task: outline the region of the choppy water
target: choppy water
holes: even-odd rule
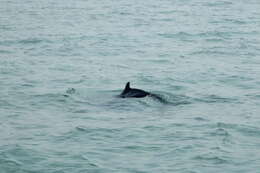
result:
[[[0,0],[0,7],[0,173],[105,173],[112,172],[125,173],[179,172],[183,173],[222,172],[234,173],[259,172],[260,168],[260,24],[260,2],[256,0],[241,0],[237,1],[227,0],[157,0],[139,1],[135,0],[125,1],[106,0],[92,1],[86,0],[68,1],[58,0],[54,1],[48,0]],[[134,99],[121,99],[116,97],[121,91],[128,80],[132,86],[159,94],[170,103],[164,104],[150,98]]]

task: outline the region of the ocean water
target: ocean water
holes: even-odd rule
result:
[[[143,1],[101,0],[97,1],[85,0],[36,0],[0,0],[0,173],[173,173],[207,173],[211,172],[242,173],[256,173],[260,171],[260,0],[151,0]],[[129,80],[134,87],[158,94],[168,102],[162,103],[149,97],[124,99],[116,97],[122,90]]]

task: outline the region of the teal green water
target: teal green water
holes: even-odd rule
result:
[[[126,1],[104,0],[97,1],[81,0],[74,1],[28,0],[0,0],[0,7],[0,173],[155,173],[200,173],[219,172],[234,173],[259,172],[260,166],[260,4],[258,0],[242,0],[238,1],[226,0],[171,0]],[[131,99],[116,98],[129,80],[134,88],[140,88],[160,95],[170,103],[164,104],[150,98]]]

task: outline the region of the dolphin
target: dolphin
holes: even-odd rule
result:
[[[166,103],[167,101],[158,95],[152,93],[139,89],[134,88],[130,88],[130,82],[127,82],[125,88],[119,96],[119,97],[124,98],[134,97],[135,98],[142,98],[148,96],[149,96],[158,100],[161,102]]]

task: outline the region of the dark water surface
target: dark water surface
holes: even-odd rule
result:
[[[187,0],[138,1],[134,0],[126,1],[104,0],[97,1],[81,0],[74,1],[28,0],[0,0],[0,7],[0,173],[130,173],[164,173],[168,172],[195,173],[222,172],[233,173],[259,172],[260,166],[260,2],[256,0],[225,1]],[[164,104],[151,98],[131,99],[116,98],[128,81],[134,86],[160,95],[170,103]]]

